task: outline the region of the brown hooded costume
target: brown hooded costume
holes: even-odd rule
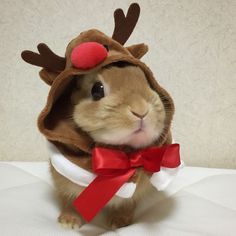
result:
[[[115,28],[112,38],[99,31],[94,29],[83,32],[69,43],[66,50],[65,57],[60,57],[56,55],[44,44],[39,44],[38,47],[39,54],[29,51],[22,52],[22,59],[29,63],[43,68],[40,72],[40,76],[50,87],[46,105],[40,114],[38,120],[38,125],[39,129],[49,141],[53,142],[66,157],[78,165],[86,169],[91,170],[91,160],[84,161],[84,158],[78,158],[78,156],[89,155],[92,149],[97,145],[89,135],[81,130],[68,118],[72,113],[72,104],[70,104],[70,97],[71,89],[74,85],[73,80],[74,76],[88,74],[97,71],[110,64],[116,62],[124,61],[141,68],[145,75],[152,89],[158,93],[164,105],[166,112],[165,126],[163,131],[159,138],[151,146],[160,146],[171,143],[170,126],[174,111],[174,107],[173,102],[170,96],[156,81],[151,71],[140,59],[149,49],[145,44],[139,44],[126,47],[123,46],[131,34],[137,22],[140,11],[138,4],[132,4],[129,8],[126,17],[121,9],[117,9],[114,14],[115,22]],[[104,46],[107,50],[107,56],[93,67],[83,68],[79,68],[74,66],[71,60],[71,56],[73,49],[86,42],[95,42]],[[120,149],[131,150],[126,147],[119,147]]]

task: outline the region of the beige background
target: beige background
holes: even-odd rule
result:
[[[144,42],[149,45],[150,51],[143,59],[151,68],[160,82],[172,95],[175,101],[177,109],[173,127],[173,131],[176,141],[182,145],[182,157],[188,165],[236,168],[236,42],[236,1],[232,0],[225,1],[219,0],[144,0],[139,2],[141,6],[141,16],[137,26],[127,45],[134,43]],[[5,0],[0,0],[0,36],[0,95],[0,160],[44,160],[48,158],[44,139],[36,128],[36,119],[45,102],[49,87],[40,80],[38,76],[39,69],[28,65],[20,59],[20,52],[25,49],[35,50],[38,43],[45,42],[58,54],[63,55],[67,43],[80,32],[92,28],[98,28],[111,36],[113,29],[113,10],[119,7],[126,9],[131,1],[108,1],[92,0],[88,1],[76,0],[65,1],[53,0],[48,1],[18,0],[11,1]]]

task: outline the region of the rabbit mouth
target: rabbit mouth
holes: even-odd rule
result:
[[[141,127],[139,128],[132,133],[132,134],[136,135],[134,134],[139,134],[145,132],[146,131],[144,127]]]
[[[149,145],[152,141],[153,139],[148,133],[146,129],[141,128],[132,133],[128,140],[127,140],[126,144],[136,148],[145,146]]]
[[[131,134],[131,137],[137,136],[141,136],[147,134],[147,132],[144,128],[140,128],[138,129]]]
[[[145,129],[146,125],[143,119],[141,119],[139,123],[138,129],[137,129],[132,133],[134,134],[138,134],[142,132],[145,132]]]
[[[150,145],[156,137],[159,132],[154,129],[151,128],[149,123],[146,121],[145,123],[145,120],[141,119],[136,127],[137,128],[133,131],[131,131],[131,134],[127,137],[125,144],[137,148],[144,147]]]
[[[141,128],[140,128],[132,133],[137,134],[143,131],[145,131]]]
[[[147,131],[146,126],[143,120],[140,120],[140,122],[138,128],[131,133],[131,139],[135,139],[139,137],[140,138],[147,136]]]

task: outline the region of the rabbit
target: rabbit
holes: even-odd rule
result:
[[[71,122],[85,132],[99,145],[125,149],[129,151],[144,148],[156,142],[161,135],[165,126],[166,118],[168,111],[165,107],[159,95],[150,86],[143,71],[137,66],[126,63],[120,63],[118,62],[101,69],[100,71],[85,75],[75,76],[75,80],[73,88],[71,92],[71,103],[73,107],[71,117]],[[151,187],[149,180],[150,174],[140,169],[136,173],[130,180],[137,183],[136,190],[132,198],[125,199],[115,196],[110,200],[106,207],[107,221],[108,226],[113,229],[126,226],[132,223],[135,209],[137,204],[145,195]],[[51,166],[52,174],[58,194],[64,203],[62,210],[58,220],[63,226],[74,228],[78,228],[84,224],[83,218],[73,209],[72,204],[73,200],[81,193],[84,188],[73,183],[61,175]],[[78,160],[84,168],[91,171],[91,157],[87,155],[85,158]],[[171,143],[171,137],[170,133],[165,144]]]
[[[51,87],[48,96],[46,104],[38,118],[38,128],[50,143],[54,144],[67,161],[79,168],[86,170],[89,174],[93,174],[91,154],[96,147],[104,147],[122,151],[128,154],[153,146],[160,147],[173,143],[170,129],[174,111],[174,104],[172,99],[165,89],[161,87],[155,79],[150,69],[140,60],[148,52],[148,47],[145,43],[124,46],[132,32],[139,18],[140,8],[136,2],[129,6],[126,16],[120,8],[114,12],[115,27],[111,38],[98,30],[92,29],[82,32],[68,44],[64,57],[57,55],[44,42],[38,45],[38,53],[27,50],[23,51],[21,55],[23,60],[28,63],[42,68],[39,74],[42,80]],[[131,198],[123,198],[117,195],[113,196],[106,205],[104,211],[106,215],[108,226],[114,229],[132,224],[136,207],[152,187],[153,175],[139,166],[128,181],[136,183],[136,189]],[[84,218],[75,209],[73,205],[74,200],[79,198],[80,193],[86,189],[84,185],[78,184],[72,181],[56,169],[51,157],[50,168],[56,191],[61,201],[61,212],[57,220],[64,226],[71,228],[79,228],[85,223]],[[181,163],[177,160],[175,168]]]

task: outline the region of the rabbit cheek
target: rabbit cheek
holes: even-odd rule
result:
[[[99,123],[99,120],[95,114],[97,114],[99,110],[99,104],[95,104],[88,100],[84,100],[86,101],[81,101],[79,104],[74,107],[73,118],[73,119],[78,126],[83,130],[86,132],[90,133],[92,131],[99,128],[102,124]]]

